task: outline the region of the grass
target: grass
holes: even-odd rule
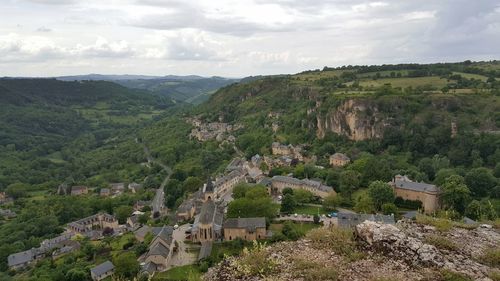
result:
[[[293,266],[295,270],[294,273],[294,277],[298,279],[302,277],[304,281],[329,280],[333,281],[338,280],[338,273],[336,269],[330,265],[325,267],[326,265],[297,257],[292,260]]]
[[[411,78],[407,77],[397,78],[383,78],[375,80],[370,79],[366,80],[361,80],[360,85],[364,87],[379,87],[385,84],[391,84],[392,87],[400,87],[404,88],[409,87],[414,87],[425,86],[430,85],[434,87],[441,88],[447,85],[447,80],[436,76],[429,76],[427,77],[419,77]]]
[[[294,213],[301,214],[309,215],[313,215],[318,214],[318,209],[320,215],[325,214],[327,214],[327,211],[321,206],[304,205],[300,205],[295,208]]]
[[[336,253],[347,257],[350,261],[354,261],[359,259],[363,257],[363,254],[357,250],[357,245],[354,239],[353,232],[349,229],[344,229],[335,227],[330,229],[320,228],[311,231],[307,234],[307,238],[308,238],[312,241],[313,247],[324,249],[326,247],[333,250]]]
[[[433,226],[439,231],[443,232],[448,231],[453,227],[453,223],[451,220],[439,218],[429,217],[431,216],[422,215],[418,214],[416,217],[416,222],[420,224],[424,224]]]
[[[500,267],[500,247],[496,247],[498,248],[488,249],[485,252],[479,259],[482,263],[486,264],[493,267]]]
[[[492,279],[494,281],[500,281],[500,271],[496,270],[495,271],[491,271],[489,274],[490,279]]]
[[[264,277],[272,274],[276,269],[277,265],[275,261],[269,257],[269,253],[265,248],[265,244],[254,242],[253,248],[245,248],[241,256],[237,261],[237,274],[241,276],[255,276]]]
[[[443,237],[438,235],[431,235],[425,238],[426,243],[433,245],[439,249],[441,249],[453,251],[457,249],[458,248],[456,244],[454,242]]]
[[[158,281],[162,280],[167,281],[194,281],[201,280],[201,276],[202,274],[199,269],[197,265],[186,265],[184,266],[175,267],[167,271],[156,274],[152,279],[154,281]]]

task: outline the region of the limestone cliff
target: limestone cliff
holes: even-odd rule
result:
[[[316,134],[318,138],[323,138],[327,132],[331,132],[346,136],[350,139],[356,141],[382,137],[382,136],[386,121],[382,114],[380,114],[378,108],[375,103],[366,100],[354,99],[349,99],[344,101],[336,108],[328,108],[326,115],[317,114],[316,119],[317,130]]]

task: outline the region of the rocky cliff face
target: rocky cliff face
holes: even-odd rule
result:
[[[490,227],[478,227],[474,229],[453,228],[446,232],[438,231],[432,226],[405,221],[400,221],[395,225],[391,225],[369,222],[360,223],[356,229],[356,240],[351,242],[345,239],[341,232],[335,232],[335,229],[324,229],[299,241],[285,242],[270,245],[258,250],[250,250],[238,257],[228,257],[215,267],[209,269],[202,280],[211,281],[226,281],[287,280],[318,281],[322,280],[345,281],[401,280],[416,281],[435,281],[470,280],[493,281],[500,274],[500,270],[482,259],[486,251],[500,248],[500,232]],[[349,249],[346,245],[353,243]]]
[[[356,141],[382,137],[382,136],[386,121],[374,103],[364,100],[351,99],[344,101],[339,107],[329,109],[325,116],[317,115],[316,120],[317,131],[316,133],[318,138],[323,138],[327,132],[331,132],[346,136],[350,139]]]

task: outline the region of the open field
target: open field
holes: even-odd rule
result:
[[[382,86],[386,84],[391,84],[392,87],[400,87],[404,88],[409,87],[414,87],[425,86],[430,85],[434,87],[441,88],[447,85],[447,80],[436,76],[430,76],[426,77],[420,77],[410,78],[406,77],[400,78],[383,78],[375,80],[369,79],[371,80],[361,80],[360,85],[364,87],[378,87]]]

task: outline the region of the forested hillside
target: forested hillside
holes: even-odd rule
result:
[[[34,184],[60,180],[70,176],[75,177],[74,171],[90,164],[80,165],[73,162],[75,157],[90,149],[102,150],[112,142],[120,142],[126,139],[133,139],[129,131],[139,125],[150,121],[164,110],[173,106],[172,100],[143,91],[129,89],[111,82],[96,81],[64,82],[53,79],[0,79],[0,153],[2,160],[0,164],[0,184],[4,187],[18,181]]]

